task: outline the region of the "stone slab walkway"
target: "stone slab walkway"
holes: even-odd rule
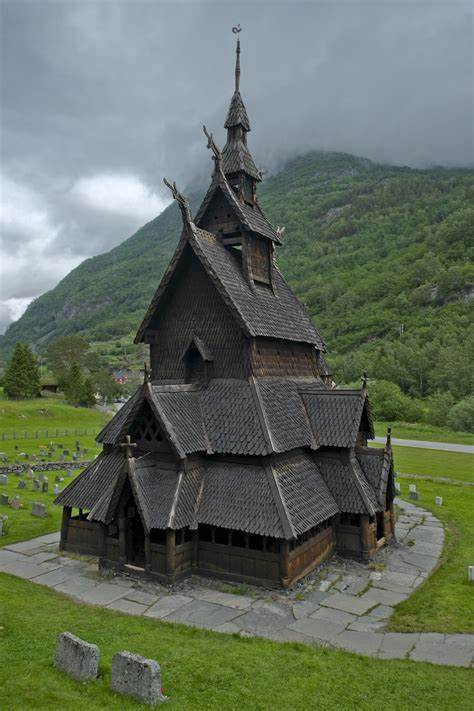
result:
[[[405,658],[445,665],[471,667],[474,659],[474,634],[400,633],[386,632],[386,625],[395,605],[408,597],[427,577],[437,564],[445,540],[442,523],[430,513],[407,502],[399,501],[400,513],[397,525],[398,542],[380,550],[374,563],[368,566],[337,557],[289,591],[270,590],[221,582],[193,576],[171,587],[123,576],[102,576],[97,572],[97,560],[59,554],[59,534],[55,533],[0,548],[0,570],[51,588],[81,602],[123,612],[247,637],[258,636],[281,642],[290,641],[334,647],[383,659]]]

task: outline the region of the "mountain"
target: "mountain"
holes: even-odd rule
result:
[[[472,390],[472,376],[465,362],[474,340],[469,328],[474,286],[472,259],[474,228],[474,170],[435,168],[420,170],[378,164],[347,154],[314,152],[291,160],[280,172],[264,182],[259,191],[261,203],[272,223],[286,226],[283,246],[278,251],[278,264],[322,332],[328,346],[330,362],[345,383],[358,378],[365,366],[372,373],[398,383],[404,391],[421,397],[436,391],[450,391],[457,398]],[[51,340],[65,334],[80,333],[93,342],[133,335],[177,243],[181,226],[175,203],[116,248],[82,263],[54,288],[31,303],[23,316],[0,339],[0,349],[5,355],[20,338],[41,349]],[[206,185],[188,195],[194,212],[204,192]]]

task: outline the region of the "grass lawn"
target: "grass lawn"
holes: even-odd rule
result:
[[[466,432],[458,432],[425,423],[385,422],[377,421],[375,425],[376,436],[385,437],[388,425],[392,427],[392,434],[394,438],[420,440],[474,445],[474,434]]]
[[[124,649],[156,659],[162,667],[162,684],[171,701],[166,708],[187,709],[292,710],[320,708],[337,711],[369,710],[381,699],[385,707],[396,710],[464,708],[471,691],[472,673],[467,669],[446,668],[411,661],[381,661],[334,650],[308,647],[296,644],[280,644],[257,639],[244,639],[121,614],[75,603],[56,593],[24,580],[1,575],[0,633],[0,707],[6,710],[17,709],[86,708],[90,710],[115,709],[120,710],[146,708],[110,692],[110,660],[115,652]],[[52,665],[56,636],[64,629],[100,646],[100,679],[86,684],[75,682],[56,670]]]
[[[56,444],[61,442],[65,448],[74,451],[76,439],[80,441],[81,445],[96,452],[97,448],[94,437],[109,419],[107,415],[91,408],[77,408],[67,404],[61,399],[47,397],[20,401],[0,400],[0,450],[8,455],[10,460],[26,461],[18,453],[38,454],[40,447],[44,447],[51,441]],[[72,433],[68,436],[54,436],[57,430],[61,432],[67,429]],[[86,429],[90,431],[89,435],[75,434],[76,430],[80,432]],[[17,434],[18,440],[12,439],[13,433]],[[24,433],[28,433],[28,439],[24,438]]]
[[[415,482],[420,495],[419,505],[431,511],[446,524],[446,539],[439,567],[415,593],[396,607],[389,624],[391,631],[468,632],[474,633],[473,597],[474,595],[473,584],[467,581],[467,566],[474,562],[474,488],[463,485],[457,485],[421,480],[399,479],[403,498],[408,498],[408,485]],[[434,502],[435,496],[443,496],[443,507],[435,506]]]
[[[395,468],[397,472],[404,474],[424,475],[438,478],[443,477],[459,481],[474,482],[474,456],[466,453],[448,452],[437,450],[409,447],[393,446]],[[372,446],[381,448],[382,444],[368,443]]]

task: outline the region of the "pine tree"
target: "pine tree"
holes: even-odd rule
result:
[[[5,392],[9,398],[18,399],[30,399],[39,396],[40,392],[40,378],[38,365],[34,355],[30,349],[26,344],[18,342],[15,347],[13,354],[4,374],[4,386]]]
[[[87,406],[91,406],[95,404],[95,391],[92,383],[90,379],[86,378],[84,382],[82,395],[81,400],[81,404]]]
[[[71,404],[79,405],[82,402],[84,390],[84,381],[81,370],[77,362],[73,362],[70,367],[67,373],[64,390],[66,398]]]

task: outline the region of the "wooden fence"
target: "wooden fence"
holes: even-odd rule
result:
[[[73,436],[94,436],[98,433],[96,429],[49,429],[45,430],[25,431],[0,432],[0,441],[29,440],[36,440],[41,439],[48,440]]]

